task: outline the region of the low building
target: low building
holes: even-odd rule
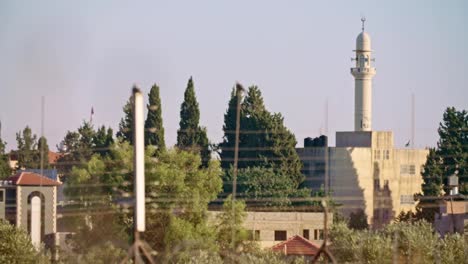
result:
[[[310,263],[314,257],[318,252],[321,246],[315,243],[314,243],[303,237],[299,235],[295,235],[287,240],[273,246],[272,251],[284,254],[285,256],[292,257],[296,257],[294,258],[300,257],[304,258],[304,263]]]
[[[31,240],[35,246],[39,246],[41,242],[53,241],[56,231],[56,209],[57,187],[60,183],[35,173],[29,172],[21,172],[0,182],[0,219],[4,219],[19,228],[26,230],[31,236]]]
[[[436,214],[434,220],[434,226],[437,231],[441,236],[445,236],[445,234],[454,233],[465,234],[465,226],[468,225],[468,201],[464,200],[448,198],[439,202],[439,213]]]
[[[288,238],[299,235],[311,241],[319,244],[323,242],[324,218],[324,212],[262,212],[248,211],[244,222],[244,226],[252,235],[251,237],[259,242],[261,248],[270,248],[280,242],[289,240]],[[210,211],[210,221],[215,222],[216,220],[216,215],[222,213],[219,211]],[[328,226],[330,227],[332,224],[333,215],[330,213],[328,217]]]

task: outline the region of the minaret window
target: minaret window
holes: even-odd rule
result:
[[[359,58],[360,66],[361,68],[365,67],[365,62],[366,64],[365,60],[364,55],[360,55],[360,60]]]

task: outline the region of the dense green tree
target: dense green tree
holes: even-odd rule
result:
[[[9,161],[8,154],[6,154],[6,142],[4,142],[0,137],[0,179],[6,178],[6,177],[10,176],[11,172],[11,169],[9,165]]]
[[[36,135],[32,133],[32,130],[27,126],[21,133],[21,131],[16,134],[17,144],[18,149],[17,151],[18,157],[18,161],[17,168],[20,169],[24,168],[29,169],[37,169],[41,167],[41,156],[40,152],[43,148],[44,153],[43,160],[44,168],[48,168],[48,153],[49,149],[46,138],[42,136],[38,141]]]
[[[58,165],[57,167],[62,174],[68,176],[74,166],[78,166],[89,161],[94,154],[98,154],[102,156],[108,155],[110,146],[113,144],[113,131],[110,127],[106,129],[106,127],[102,126],[96,131],[91,123],[84,121],[82,125],[75,131],[68,131],[66,135],[59,145],[58,148],[62,156],[58,161]]]
[[[448,107],[443,114],[443,119],[439,126],[438,132],[439,136],[439,140],[437,144],[437,149],[431,149],[422,173],[424,182],[422,186],[424,196],[441,196],[443,192],[448,193],[447,180],[449,176],[458,173],[459,179],[460,193],[468,194],[468,112],[464,110],[459,111],[452,107]]]
[[[0,263],[32,263],[30,264],[50,263],[48,258],[41,249],[39,252],[33,245],[27,232],[21,229],[9,224],[9,223],[0,219]]]
[[[165,147],[164,130],[162,116],[162,109],[160,95],[160,89],[158,85],[154,84],[151,89],[148,95],[149,100],[149,104],[147,106],[148,111],[147,116],[145,123],[145,146],[152,145],[157,147],[158,152],[165,150],[166,146]]]
[[[207,135],[206,128],[199,126],[200,113],[198,104],[195,93],[193,80],[190,76],[184,95],[184,100],[181,106],[179,128],[177,132],[177,147],[184,150],[194,151],[200,153],[202,157],[202,164],[206,167],[211,157],[211,152]]]
[[[106,127],[105,126],[101,126],[96,132],[93,139],[93,144],[95,148],[95,153],[97,153],[101,155],[102,156],[108,155],[110,151],[110,147],[113,143],[114,142],[113,135],[113,131],[110,127],[106,129]]]
[[[240,99],[239,105],[242,101],[242,94],[243,88],[240,84],[236,84],[236,86],[232,90],[230,99],[228,103],[228,107],[226,112],[224,115],[224,120],[223,129],[224,133],[223,140],[219,145],[219,153],[221,160],[221,164],[222,168],[226,170],[230,169],[233,165],[234,157],[235,139],[236,123],[236,113],[237,103]],[[241,118],[240,121],[241,128],[245,126],[244,118]],[[241,116],[244,116],[244,113],[241,108]],[[245,132],[242,136],[242,139],[244,139]],[[245,140],[240,140],[241,143]]]
[[[145,239],[157,250],[165,249],[167,259],[184,259],[184,253],[202,249],[216,252],[217,248],[215,241],[216,237],[216,230],[207,223],[207,213],[208,203],[216,198],[222,187],[221,170],[217,161],[210,161],[207,168],[201,166],[201,157],[196,153],[178,150],[171,150],[159,154],[158,162],[147,176],[148,182],[158,182],[158,185],[151,184],[147,191],[153,199],[149,206],[157,208],[155,221],[148,219],[148,225],[152,227],[160,227],[159,231],[153,229],[153,232],[160,232],[164,235],[159,237],[149,237],[145,235]],[[160,217],[168,222],[163,226],[158,226]],[[162,248],[158,248],[161,238],[164,238]],[[174,214],[171,212],[179,212]]]
[[[133,101],[133,96],[130,96],[130,97],[126,103],[123,108],[124,116],[121,120],[119,124],[119,129],[116,135],[117,137],[129,142],[132,146],[133,144],[133,128],[134,124]]]
[[[18,162],[17,167],[20,168],[24,167],[27,168],[38,168],[36,161],[36,156],[35,158],[37,147],[37,136],[34,134],[32,134],[32,130],[27,126],[23,131],[19,131],[16,135],[17,144],[18,150]]]
[[[149,146],[145,152],[146,163],[147,223],[147,231],[142,237],[156,250],[161,253],[160,257],[174,257],[175,252],[199,249],[216,250],[215,238],[216,234],[214,228],[209,226],[207,222],[207,208],[210,201],[215,199],[221,188],[221,170],[217,161],[210,161],[207,168],[201,166],[201,160],[199,154],[178,150],[163,151],[159,155],[157,160],[153,157],[156,150],[153,146]],[[111,146],[109,155],[103,156],[95,153],[88,162],[75,166],[72,170],[66,186],[65,193],[69,199],[75,201],[83,215],[77,225],[77,245],[81,251],[90,246],[99,244],[109,240],[117,245],[122,244],[128,234],[128,216],[123,215],[121,210],[114,207],[113,202],[132,194],[133,150],[129,143],[117,141]],[[106,218],[101,212],[108,212],[112,218]]]
[[[238,172],[238,182],[237,191],[239,199],[245,199],[248,203],[249,207],[264,206],[280,208],[284,208],[293,205],[307,205],[309,206],[313,204],[310,198],[311,194],[311,190],[307,188],[302,188],[298,189],[296,185],[291,178],[280,171],[276,171],[272,168],[258,167],[241,168]],[[225,193],[232,193],[232,169],[229,170],[225,179],[225,185],[224,189]]]
[[[239,154],[238,168],[259,167],[272,167],[277,170],[290,177],[296,188],[303,182],[304,177],[301,173],[302,164],[295,150],[296,141],[295,137],[284,125],[284,119],[280,113],[271,113],[266,109],[261,92],[257,86],[251,86],[241,104]],[[223,128],[224,132],[223,142],[219,145],[221,161],[224,169],[228,169],[232,166],[234,159],[235,131],[237,96],[234,90],[233,90],[227,111],[224,117],[224,124]]]

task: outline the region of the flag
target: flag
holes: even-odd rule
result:
[[[410,145],[410,139],[405,145],[405,147],[409,147]]]
[[[91,124],[92,122],[92,121],[94,113],[94,109],[92,106],[91,110],[90,121]]]

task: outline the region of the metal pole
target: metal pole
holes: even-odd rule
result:
[[[134,128],[133,132],[134,136],[134,194],[135,198],[134,217],[134,257],[135,263],[140,263],[141,259],[139,249],[140,244],[139,242],[140,236],[139,232],[145,232],[145,193],[144,150],[144,111],[143,96],[140,90],[134,85],[133,92]]]
[[[324,238],[324,243],[323,245],[324,251],[327,251],[328,230],[328,206],[326,201],[322,201],[322,202],[324,209],[324,235],[323,240]],[[328,264],[328,257],[325,257],[324,259],[324,263],[327,264]]]
[[[232,200],[232,218],[235,222],[235,206],[237,186],[238,163],[239,136],[240,132],[240,118],[241,94],[244,88],[240,84],[236,84],[236,100],[237,98],[236,107],[236,122],[235,141],[234,156],[233,173],[233,177]],[[232,238],[231,245],[232,243],[232,249],[236,248],[235,247],[235,232],[236,232],[234,223],[232,226]]]

